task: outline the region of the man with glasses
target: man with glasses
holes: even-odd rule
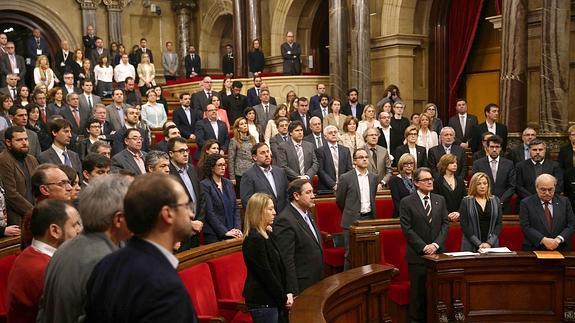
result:
[[[5,87],[0,88],[0,93],[4,95],[9,96],[11,97],[14,102],[18,99],[18,76],[15,74],[7,74],[9,75],[2,76],[2,80],[5,86]]]
[[[212,91],[212,81],[211,77],[207,76],[202,79],[201,85],[202,89],[200,91],[196,92],[192,95],[192,105],[195,111],[206,111],[207,105],[211,103],[211,98],[213,95],[217,95],[217,93]]]
[[[226,124],[222,121],[218,120],[217,109],[213,104],[209,104],[206,109],[207,117],[201,120],[196,123],[196,141],[198,148],[194,156],[194,159],[198,160],[200,156],[201,150],[206,140],[211,139],[217,140],[221,150],[227,151],[229,144],[229,138]]]
[[[74,74],[70,71],[66,71],[68,72],[64,72],[63,77],[64,84],[61,87],[63,91],[65,98],[68,94],[72,93],[81,94],[82,92],[79,88],[74,85]]]
[[[55,199],[65,201],[70,201],[72,189],[72,185],[65,172],[60,169],[56,164],[46,163],[47,164],[42,164],[36,169],[31,178],[32,190],[37,203],[46,199]]]
[[[456,177],[464,179],[467,174],[467,163],[466,165],[467,158],[464,149],[455,144],[456,133],[454,129],[447,126],[442,129],[440,133],[440,144],[429,149],[428,154],[428,163],[429,167],[432,171],[435,178],[439,178],[439,174],[437,170],[437,164],[442,156],[446,154],[452,154],[456,156],[458,165]]]
[[[0,59],[1,70],[1,79],[5,80],[8,75],[12,74],[16,76],[18,86],[22,86],[26,79],[26,66],[25,61],[23,57],[15,53],[15,46],[13,42],[7,42],[5,47],[7,54],[2,56]],[[7,83],[3,83],[4,86]]]
[[[116,172],[120,169],[125,169],[130,171],[136,175],[140,175],[146,173],[146,170],[144,160],[147,153],[142,151],[143,137],[138,129],[131,128],[126,131],[123,138],[126,148],[112,157],[112,170]]]
[[[402,132],[395,128],[391,127],[391,120],[392,116],[389,112],[383,111],[379,115],[379,120],[381,127],[377,128],[379,130],[380,134],[378,141],[378,145],[387,149],[390,153],[394,152],[397,147],[401,145],[402,141],[401,138]]]
[[[14,126],[7,129],[4,134],[4,141],[6,148],[0,155],[0,175],[5,193],[7,207],[8,225],[20,225],[22,217],[30,210],[32,209],[34,200],[32,192],[32,187],[30,179],[32,174],[38,166],[38,161],[32,156],[28,154],[29,150],[28,135],[24,127]]]
[[[82,174],[82,168],[80,159],[77,153],[66,148],[71,143],[72,135],[72,128],[70,122],[64,119],[54,119],[48,124],[48,129],[53,139],[53,143],[51,147],[40,154],[38,157],[39,163],[50,163],[58,165],[66,165],[75,169],[78,174]]]
[[[195,233],[198,233],[201,231],[205,217],[205,197],[200,185],[195,168],[190,162],[189,155],[189,148],[185,139],[180,137],[176,137],[168,140],[168,147],[170,159],[170,163],[169,168],[170,174],[175,176],[185,189],[191,203],[195,204],[195,209],[191,210],[196,214],[196,218],[192,223]],[[180,251],[186,250],[190,248],[199,246],[199,240],[196,234],[181,241]]]
[[[114,135],[114,139],[112,148],[112,156],[118,153],[124,149],[124,143],[125,145],[124,137],[128,129],[137,129],[143,139],[141,150],[148,152],[149,142],[149,129],[138,128],[138,124],[140,116],[140,110],[133,106],[128,106],[123,109],[124,113],[124,125],[117,129],[116,133]]]
[[[353,155],[353,161],[355,168],[342,175],[337,183],[336,196],[336,202],[338,207],[342,213],[341,225],[344,231],[345,257],[344,270],[350,269],[349,246],[349,226],[358,220],[363,220],[374,219],[376,214],[375,203],[375,199],[378,185],[377,176],[368,171],[369,157],[368,151],[364,148],[358,148]]]
[[[334,192],[337,188],[337,184],[342,175],[353,169],[351,155],[349,149],[337,142],[339,133],[337,127],[329,124],[323,131],[326,141],[323,146],[315,151],[319,166],[317,174],[319,179],[318,187],[317,189],[318,193],[323,192]]]
[[[427,309],[426,304],[426,268],[422,256],[435,254],[443,252],[444,243],[447,236],[449,224],[448,213],[445,200],[442,196],[432,193],[434,183],[431,170],[423,167],[415,170],[413,177],[417,190],[400,201],[400,222],[407,244],[406,258],[408,263],[410,282],[409,318],[411,322],[426,322]]]

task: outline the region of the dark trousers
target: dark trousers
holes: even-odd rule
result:
[[[287,318],[284,311],[280,311],[277,307],[262,307],[260,308],[255,308],[249,309],[250,314],[254,323],[278,323],[287,322]]]
[[[426,322],[427,307],[427,303],[426,299],[427,295],[426,278],[426,268],[424,264],[416,264],[410,263],[408,266],[410,281],[410,290],[409,316],[410,322]]]

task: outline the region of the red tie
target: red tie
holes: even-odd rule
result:
[[[550,202],[544,202],[544,211],[545,217],[547,221],[550,233],[553,229],[553,220],[551,212],[549,208],[549,206]]]
[[[41,114],[42,119],[45,124],[46,122],[46,113],[45,108],[40,108]]]

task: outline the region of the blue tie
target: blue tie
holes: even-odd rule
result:
[[[67,152],[65,150],[62,154],[64,158],[64,164],[70,167],[72,167],[72,164]]]

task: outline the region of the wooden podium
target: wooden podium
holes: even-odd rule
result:
[[[441,254],[425,257],[427,268],[427,302],[428,322],[575,322],[575,252],[563,253],[565,259],[540,260],[531,252],[518,252],[513,255],[483,255],[464,257],[453,257]]]

